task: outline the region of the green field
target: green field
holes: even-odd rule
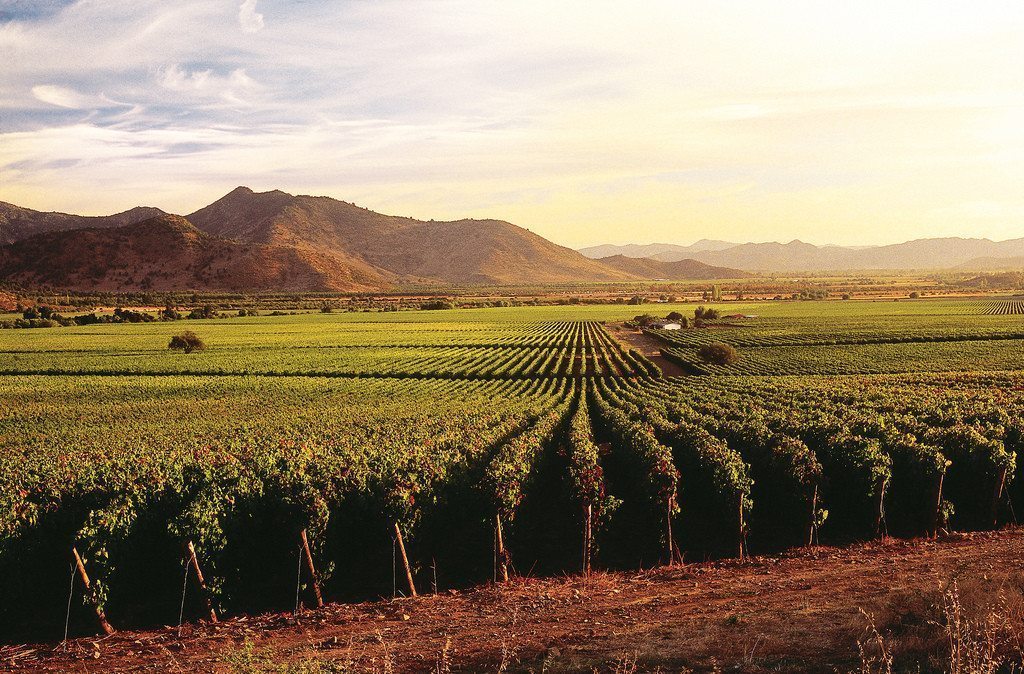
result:
[[[38,634],[63,621],[68,550],[73,546],[83,558],[94,584],[72,620],[80,632],[92,630],[96,605],[124,625],[171,624],[181,602],[181,546],[191,542],[208,581],[206,589],[187,584],[186,616],[202,616],[206,599],[218,610],[243,611],[313,602],[313,568],[327,597],[356,599],[412,591],[397,544],[406,550],[412,584],[466,585],[516,572],[556,573],[594,566],[632,568],[672,558],[733,555],[803,544],[812,539],[843,541],[889,532],[919,536],[943,527],[977,530],[1008,520],[1022,486],[1016,455],[1024,446],[1024,315],[1008,313],[1007,300],[928,300],[727,303],[721,313],[757,315],[653,336],[694,376],[664,378],[651,361],[612,338],[601,322],[622,322],[642,313],[692,315],[695,305],[580,305],[426,311],[324,313],[0,331],[0,579],[0,623]],[[709,365],[696,354],[700,346],[717,340],[736,345],[741,359],[729,366]],[[188,354],[167,350],[169,338],[187,328],[202,336],[207,349]],[[296,546],[302,531],[310,544],[310,559]]]

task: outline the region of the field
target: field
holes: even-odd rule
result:
[[[759,302],[721,304],[722,313],[752,316],[651,335],[664,342],[664,354],[695,376],[668,377],[620,336],[620,324],[641,313],[693,315],[693,304],[606,305],[335,313],[0,331],[0,623],[4,641],[46,640],[95,633],[105,620],[117,628],[171,625],[219,615],[293,609],[327,600],[362,600],[465,587],[512,577],[610,569],[633,570],[663,563],[767,554],[815,543],[838,544],[890,534],[907,537],[986,529],[1015,521],[1024,486],[1017,455],[1024,447],[1024,316],[1006,311],[1010,299]],[[709,365],[696,354],[701,345],[720,341],[735,345],[741,358],[732,365]],[[208,348],[188,355],[167,350],[169,338],[187,327],[202,336]],[[89,578],[67,564],[72,547]]]

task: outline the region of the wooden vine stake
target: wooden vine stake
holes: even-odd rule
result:
[[[500,577],[502,582],[506,582],[509,580],[508,567],[508,557],[504,542],[500,514],[496,514],[495,519],[495,536],[496,552]]]
[[[741,493],[739,496],[738,513],[739,522],[738,523],[738,556],[740,561],[744,561],[746,554],[746,532],[744,515],[745,513],[745,495]]]
[[[817,538],[818,518],[818,487],[816,484],[813,490],[811,506],[808,543],[807,544],[808,547],[813,547]]]
[[[887,528],[885,520],[885,514],[884,503],[888,484],[888,480],[882,480],[881,487],[879,491],[876,524],[876,535],[884,540],[887,536]]]
[[[303,529],[300,533],[300,539],[304,561],[310,576],[318,609],[322,608],[324,604],[321,591],[308,540],[307,530]],[[404,557],[404,549],[403,551],[403,559]]]
[[[591,567],[592,533],[593,505],[588,503],[584,509],[584,533],[582,569],[585,576],[589,576]]]
[[[995,484],[992,503],[992,511],[991,518],[993,527],[997,526],[998,522],[999,506],[1003,493],[1005,485],[1007,473],[1007,468],[1004,466],[1001,470]]]
[[[72,553],[78,575],[83,584],[86,592],[89,596],[94,608],[99,623],[104,632],[108,635],[113,635],[116,631],[108,621],[103,610],[99,604],[91,594],[91,582],[85,568],[84,563],[76,547],[72,545]]]
[[[941,521],[941,511],[943,491],[944,473],[941,473],[939,477],[936,490],[935,507],[931,533],[932,537],[937,537]]]
[[[418,596],[415,586],[411,568],[406,551],[402,534],[399,526],[396,521],[393,526],[395,537],[403,564],[407,579],[409,590],[412,597]]]
[[[218,619],[217,614],[212,604],[202,571],[201,570],[193,543],[190,539],[186,544],[186,550],[188,557],[188,562],[191,566],[197,579],[204,601],[211,623],[217,623]]]
[[[673,565],[675,560],[674,545],[672,529],[672,508],[673,502],[670,498],[667,503],[666,516],[666,540],[668,565]]]

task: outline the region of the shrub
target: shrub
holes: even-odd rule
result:
[[[643,315],[638,315],[633,318],[632,322],[641,327],[645,327],[656,321],[658,318],[650,314],[641,314]]]
[[[734,363],[739,360],[739,355],[735,348],[728,344],[720,342],[716,342],[702,346],[698,351],[698,356],[707,363],[718,365],[726,365]]]
[[[671,311],[673,312],[668,313],[666,317],[667,320],[676,321],[680,321],[684,318],[682,314],[676,311]]]
[[[719,310],[708,307],[698,306],[695,310],[695,319],[704,321],[717,320],[720,316]]]
[[[205,344],[201,338],[191,331],[186,331],[172,337],[168,346],[169,349],[182,351],[187,354],[199,350],[205,349]]]

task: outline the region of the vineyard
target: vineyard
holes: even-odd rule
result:
[[[650,360],[612,337],[603,322],[630,319],[633,307],[497,309],[393,315],[265,317],[194,322],[210,348],[193,354],[171,353],[165,347],[174,325],[92,326],[0,334],[0,519],[0,624],[6,637],[60,640],[66,625],[72,633],[208,619],[231,613],[314,606],[326,600],[360,600],[505,580],[516,574],[556,574],[758,553],[817,543],[990,528],[1014,521],[1024,490],[1017,454],[1024,448],[1024,325],[1009,315],[982,315],[966,326],[964,304],[946,301],[846,307],[838,302],[764,303],[752,325],[657,332],[665,353],[699,376],[665,378]],[[713,367],[696,359],[697,346],[723,340],[740,347],[740,361]]]
[[[998,315],[1017,315],[1024,314],[1024,300],[1014,299],[1016,300],[1010,300],[995,302],[986,307],[986,313]]]

